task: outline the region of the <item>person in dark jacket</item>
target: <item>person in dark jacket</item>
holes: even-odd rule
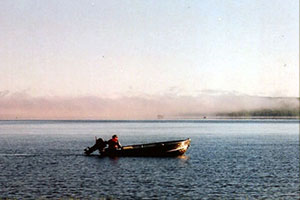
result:
[[[117,135],[113,135],[112,137],[113,138],[109,140],[108,143],[108,148],[112,150],[116,150],[117,149],[122,148],[122,147],[119,141],[118,142],[118,137]]]

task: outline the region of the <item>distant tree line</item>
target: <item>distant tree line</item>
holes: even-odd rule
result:
[[[262,109],[260,110],[256,110],[250,111],[244,110],[236,112],[221,113],[217,113],[217,116],[221,116],[238,117],[299,117],[300,115],[299,113],[300,111],[299,109]]]

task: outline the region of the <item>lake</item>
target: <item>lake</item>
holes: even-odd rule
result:
[[[300,186],[299,179],[299,120],[262,120],[223,120],[131,121],[0,121],[0,198],[21,199],[47,199],[69,198],[90,199],[265,199],[298,199]],[[146,143],[191,138],[191,145],[184,156],[173,158],[142,158],[138,157],[110,158],[101,158],[97,156],[83,156],[83,149],[94,144],[95,136],[108,140],[113,134],[117,134],[122,145]]]

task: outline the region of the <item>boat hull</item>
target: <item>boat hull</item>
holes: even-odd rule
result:
[[[113,150],[106,149],[105,151],[101,153],[101,156],[118,157],[170,157],[183,155],[187,150],[190,145],[190,138],[185,140],[171,141],[155,143],[145,144],[136,145],[124,146],[121,149]]]

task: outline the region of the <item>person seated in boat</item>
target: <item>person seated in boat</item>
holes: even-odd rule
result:
[[[122,147],[119,141],[118,142],[118,137],[117,135],[113,135],[112,137],[113,138],[109,140],[108,143],[108,148],[111,150],[115,150],[121,148],[122,148]]]

